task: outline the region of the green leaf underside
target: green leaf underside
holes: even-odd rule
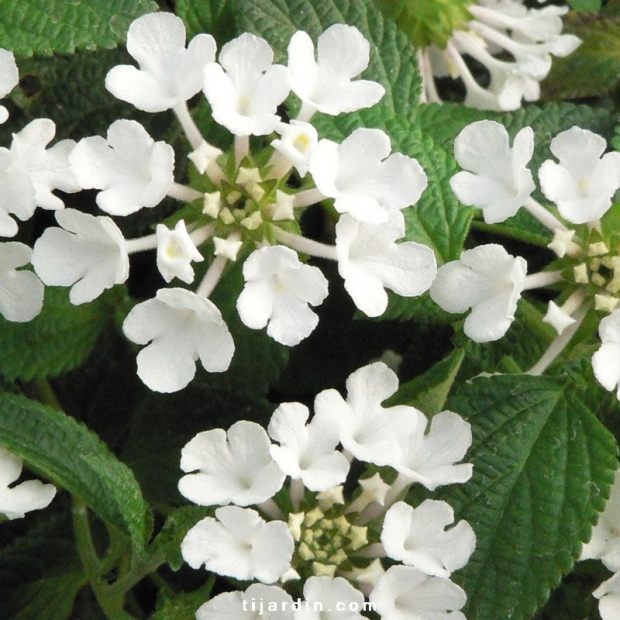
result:
[[[286,51],[291,37],[298,29],[307,32],[315,42],[322,32],[335,23],[354,24],[371,43],[369,67],[362,73],[363,78],[377,81],[386,88],[386,93],[379,105],[392,111],[408,115],[420,99],[421,81],[417,66],[416,52],[412,44],[391,19],[384,17],[371,0],[235,0],[237,11],[237,21],[240,29],[249,31],[266,38],[275,51],[277,61],[286,63]]]
[[[474,441],[468,456],[474,464],[474,476],[468,484],[450,488],[446,494],[459,515],[471,523],[477,534],[477,549],[466,567],[454,576],[468,593],[468,603],[465,612],[469,620],[527,620],[546,599],[580,553],[581,543],[589,538],[592,526],[608,495],[617,465],[615,440],[578,397],[565,377],[555,378],[512,375],[478,379],[462,388],[448,403],[449,408],[465,416],[473,426]]]
[[[68,289],[46,288],[43,312],[32,321],[27,323],[12,323],[1,319],[0,340],[0,372],[5,378],[26,380],[56,376],[80,365],[87,357],[92,350],[99,335],[106,325],[110,310],[101,297],[91,303],[73,307],[68,300]]]
[[[24,56],[40,55],[49,56],[55,53],[70,54],[78,50],[93,50],[99,48],[113,48],[125,40],[127,29],[134,19],[147,12],[157,10],[157,4],[151,0],[78,0],[0,0],[0,41],[3,48],[14,51],[17,55]]]
[[[147,543],[152,527],[150,510],[142,497],[140,489],[131,471],[112,454],[102,441],[82,424],[60,411],[17,395],[1,394],[0,399],[0,443],[23,458],[32,469],[80,499],[105,521],[131,537],[133,544],[142,549]]]

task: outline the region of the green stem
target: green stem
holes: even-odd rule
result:
[[[551,241],[551,239],[543,234],[527,232],[514,227],[500,224],[495,224],[491,225],[479,220],[475,220],[470,224],[473,229],[492,234],[497,234],[533,245],[546,248]]]

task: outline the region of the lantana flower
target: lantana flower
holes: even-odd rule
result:
[[[192,380],[196,371],[196,359],[200,360],[205,369],[210,372],[223,372],[229,367],[234,350],[232,337],[217,308],[211,301],[184,289],[171,288],[158,290],[156,297],[136,305],[125,319],[123,330],[128,339],[140,345],[147,345],[138,355],[138,375],[146,385],[155,391],[170,392],[182,389]]]
[[[0,49],[0,99],[7,96],[19,82],[18,70],[13,53],[7,50]],[[0,105],[0,124],[5,123],[9,115],[6,107]]]
[[[191,528],[183,541],[181,549],[185,561],[194,568],[199,568],[203,563],[207,570],[243,580],[256,579],[267,584],[275,582],[285,571],[289,569],[294,547],[294,541],[286,523],[279,521],[265,522],[255,510],[233,506],[224,506],[215,511],[216,518],[207,517]]]
[[[548,160],[543,163],[539,171],[541,188],[546,197],[555,203],[562,217],[573,224],[581,224],[598,219],[610,208],[613,196],[620,186],[620,153],[614,151],[603,154],[607,146],[605,139],[593,132],[575,127],[554,136],[549,148],[560,163]]]
[[[33,251],[32,262],[37,274],[45,284],[53,286],[72,286],[70,293],[70,301],[76,305],[89,302],[101,295],[104,290],[125,281],[129,274],[129,262],[122,233],[111,219],[105,216],[93,216],[69,208],[56,213],[56,219],[62,228],[49,227],[36,242]]]
[[[183,448],[180,468],[188,474],[179,480],[179,489],[182,495],[199,505],[222,505],[230,503],[241,506],[261,503],[274,495],[282,486],[285,476],[270,455],[271,444],[265,430],[258,424],[241,420],[234,424],[225,433],[221,428],[199,433]]]
[[[316,60],[313,42],[307,33],[299,31],[294,34],[288,46],[288,67],[291,78],[291,88],[303,102],[303,110],[299,117],[306,121],[317,110],[326,114],[335,115],[345,112],[350,112],[376,104],[385,93],[385,89],[376,82],[365,80],[351,80],[368,67],[370,45],[357,28],[341,24],[333,24],[318,37]]]
[[[398,153],[391,154],[391,144],[389,136],[383,131],[377,129],[357,128],[340,145],[326,139],[319,141],[310,161],[310,172],[318,190],[327,197],[334,198],[334,207],[340,213],[348,213],[358,221],[371,224],[382,224],[388,221],[390,209],[400,210],[416,203],[427,186],[427,177],[418,162],[414,159]]]
[[[107,139],[97,136],[81,139],[71,153],[70,160],[75,175],[81,187],[85,189],[99,189],[96,200],[99,207],[104,211],[112,215],[128,215],[144,207],[154,207],[163,199],[173,183],[174,151],[171,146],[163,142],[155,142],[138,122],[130,120],[117,120],[108,128]]]
[[[117,98],[130,103],[139,109],[149,112],[161,112],[189,99],[201,90],[203,82],[203,70],[207,63],[214,61],[216,46],[213,36],[206,34],[199,34],[185,47],[186,35],[185,26],[180,18],[170,13],[162,12],[144,15],[131,23],[127,36],[127,51],[139,64],[139,69],[129,65],[118,65],[107,74],[105,86]]]
[[[318,323],[318,316],[308,307],[321,304],[327,295],[328,289],[327,280],[318,268],[306,265],[300,262],[296,252],[281,246],[270,246],[254,251],[244,264],[243,273],[246,284],[237,301],[237,309],[244,324],[254,329],[260,329],[267,326],[267,333],[275,340],[289,346],[297,344],[311,333]]]
[[[453,313],[462,313],[472,309],[465,321],[464,328],[465,334],[477,342],[487,342],[499,339],[505,334],[514,319],[514,315],[524,284],[528,265],[523,258],[510,255],[503,247],[495,244],[489,244],[464,251],[458,261],[453,261],[440,267],[437,276],[430,289],[431,298],[445,311]]]
[[[420,295],[429,289],[437,273],[436,261],[433,251],[427,246],[414,242],[394,243],[405,235],[404,219],[400,211],[391,211],[388,216],[388,221],[379,226],[359,222],[347,214],[342,215],[336,226],[336,245],[338,260],[338,270],[344,281],[345,288],[358,308],[371,317],[380,316],[386,310],[388,302],[387,288],[404,297],[411,297]]]
[[[616,572],[612,577],[602,583],[592,594],[599,600],[599,612],[602,620],[617,620],[620,614],[620,572]]]
[[[450,183],[452,189],[462,203],[469,206],[475,206],[482,209],[484,220],[489,224],[501,222],[514,215],[525,203],[536,187],[530,170],[526,167],[532,157],[534,145],[534,135],[531,128],[525,127],[516,134],[512,148],[510,147],[508,133],[504,126],[494,121],[484,120],[467,125],[458,135],[454,144],[454,152],[456,160],[463,170],[452,177]]]
[[[277,106],[284,101],[289,92],[289,74],[285,67],[273,64],[273,51],[265,40],[246,32],[223,46],[217,61],[207,64],[204,73],[204,92],[213,109],[213,118],[237,136],[264,135],[272,132],[280,121],[280,117],[276,113]]]
[[[25,269],[18,269],[29,264],[32,256],[31,248],[19,242],[8,242],[0,244],[0,313],[5,319],[15,322],[29,322],[41,312],[43,306],[44,290],[43,284],[33,272]]]
[[[226,592],[215,596],[201,606],[196,612],[196,620],[228,620],[233,617],[242,617],[246,620],[294,620],[293,599],[286,591],[279,587],[256,583],[251,585],[244,591]],[[270,610],[270,605],[275,608]]]
[[[620,399],[620,310],[616,310],[602,319],[599,325],[599,335],[602,342],[601,346],[593,356],[592,361],[593,370],[596,378],[604,388],[610,391],[617,390],[618,399]],[[617,569],[620,570],[620,564]]]
[[[157,267],[166,282],[169,282],[176,277],[188,284],[194,281],[194,271],[191,265],[191,261],[202,262],[204,258],[197,248],[188,232],[184,221],[180,220],[172,231],[163,224],[158,224],[156,229],[157,241]]]
[[[24,517],[27,512],[43,509],[49,505],[56,493],[56,488],[50,484],[44,484],[37,480],[28,480],[15,485],[21,474],[23,465],[22,459],[0,445],[0,513],[11,520]]]

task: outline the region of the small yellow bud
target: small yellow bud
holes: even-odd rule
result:
[[[604,295],[595,295],[595,309],[598,311],[602,311],[610,313],[613,312],[620,302],[620,300],[610,296]]]
[[[600,256],[608,253],[609,249],[604,241],[603,241],[593,243],[588,246],[588,256],[592,257],[595,256]]]
[[[347,554],[341,549],[339,549],[336,553],[329,557],[329,562],[338,566],[342,563],[347,560]]]
[[[339,532],[344,535],[349,531],[351,525],[345,516],[341,515],[333,520],[334,525]]]
[[[304,520],[304,524],[308,527],[310,527],[325,516],[323,512],[317,507],[315,508],[308,512],[307,512]]]
[[[614,278],[609,282],[605,288],[606,288],[606,290],[613,294],[619,293],[620,289],[620,277],[616,276],[614,276]]]
[[[244,186],[253,184],[260,183],[262,179],[261,178],[260,171],[257,167],[253,168],[240,167],[237,175],[236,182],[240,185]]]
[[[238,190],[234,190],[230,192],[229,192],[227,196],[226,195],[226,200],[229,205],[231,205],[241,198],[241,194]]]
[[[290,513],[288,517],[288,525],[294,540],[299,541],[301,537],[301,526],[305,517],[305,513],[302,512],[298,513]]]
[[[594,258],[590,261],[589,266],[589,268],[593,271],[598,271],[602,263],[601,259],[599,258]]]
[[[594,284],[598,286],[603,286],[606,284],[606,280],[601,274],[597,273],[593,273],[591,277],[591,279]]]
[[[256,230],[263,222],[262,216],[259,210],[252,213],[252,214],[241,221],[241,225],[249,230]]]
[[[219,217],[224,224],[229,225],[235,222],[235,218],[233,214],[227,206],[220,211],[219,216]]]
[[[301,558],[306,561],[313,560],[315,556],[313,552],[306,543],[302,542],[298,548],[298,553]]]
[[[207,215],[209,215],[214,218],[216,218],[220,211],[222,201],[221,200],[221,195],[219,191],[217,191],[210,193],[206,193],[204,196],[203,208],[202,212]]]
[[[581,264],[574,267],[574,278],[576,283],[585,284],[589,282],[587,267],[585,264]]]
[[[351,542],[349,547],[353,550],[357,550],[364,546],[368,544],[368,540],[367,535],[368,528],[364,526],[351,526],[348,536]]]
[[[334,579],[337,566],[335,565],[329,565],[313,562],[312,567],[312,571],[315,576],[326,576]]]

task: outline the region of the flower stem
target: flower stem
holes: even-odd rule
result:
[[[523,205],[525,209],[526,209],[547,228],[552,232],[559,230],[565,231],[568,228],[547,209],[531,197],[529,197]]]
[[[139,252],[153,250],[157,248],[157,234],[153,234],[142,237],[133,239],[125,239],[125,249],[128,254],[138,253]]]
[[[203,143],[204,139],[199,129],[190,114],[186,102],[180,102],[173,107],[173,110],[177,117],[193,149],[197,149]]]
[[[548,272],[540,272],[526,276],[524,284],[523,290],[531,290],[545,287],[560,281],[563,279],[560,271],[552,271]]]
[[[178,183],[173,183],[173,184],[168,191],[167,194],[169,196],[180,201],[187,202],[191,202],[198,199],[203,198],[204,194],[203,193]]]
[[[277,240],[284,245],[299,252],[322,258],[333,260],[338,260],[337,251],[336,246],[332,246],[309,239],[302,236],[287,232],[280,229],[275,229]]]
[[[313,188],[300,192],[294,196],[294,201],[293,206],[297,208],[306,207],[317,203],[326,198],[326,196],[316,188]]]

